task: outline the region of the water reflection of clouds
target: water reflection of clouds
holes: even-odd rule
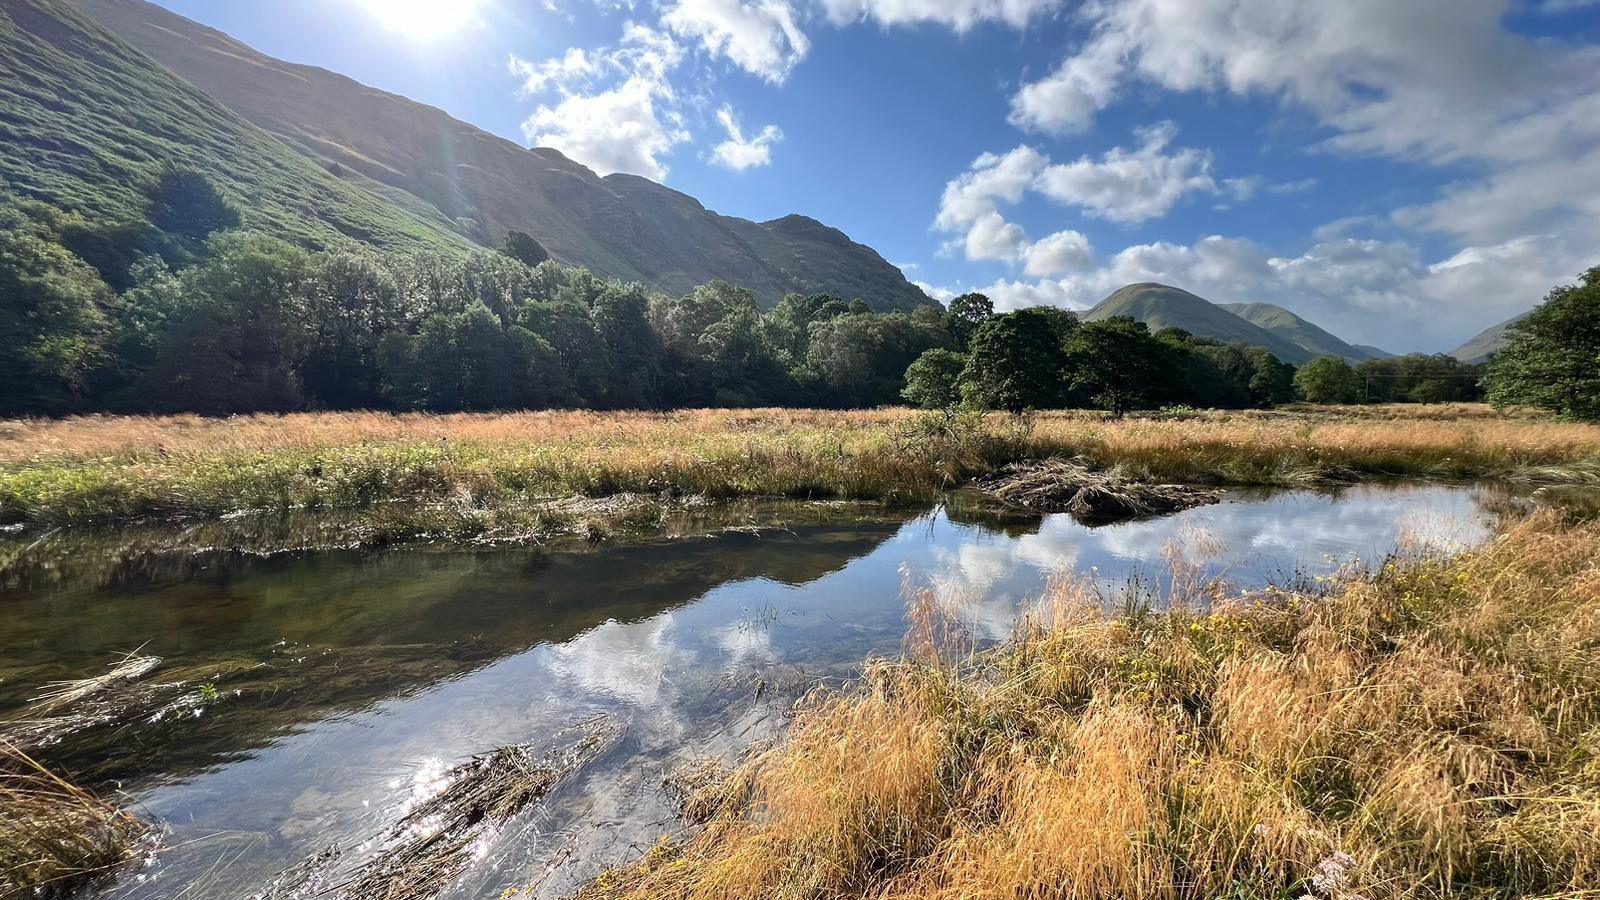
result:
[[[982,637],[1001,640],[1012,632],[1020,605],[1049,573],[1072,570],[1095,578],[1112,590],[1136,575],[1156,576],[1167,572],[1166,547],[1191,550],[1199,533],[1220,545],[1220,552],[1207,562],[1211,571],[1248,585],[1302,571],[1326,572],[1355,558],[1372,563],[1403,545],[1457,551],[1486,534],[1477,491],[1448,487],[1384,487],[1360,486],[1332,497],[1311,492],[1294,492],[1269,498],[1199,508],[1172,516],[1089,529],[1064,515],[1046,516],[1035,533],[1004,541],[991,535],[943,543],[933,549],[930,576],[960,619]]]
[[[711,637],[726,656],[724,664],[731,667],[749,663],[764,663],[776,661],[777,656],[772,643],[771,623],[746,619],[715,629]]]
[[[697,654],[680,643],[675,614],[667,612],[638,623],[607,622],[567,642],[550,647],[550,665],[556,674],[570,678],[582,689],[635,705],[652,705],[659,702],[672,672],[685,670],[696,663]]]

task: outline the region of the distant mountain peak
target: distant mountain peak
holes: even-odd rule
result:
[[[1215,304],[1185,289],[1156,282],[1142,282],[1126,285],[1114,291],[1082,317],[1088,322],[1124,315],[1146,323],[1154,331],[1174,326],[1201,337],[1265,348],[1283,361],[1300,364],[1321,355],[1337,355],[1356,361],[1371,358],[1373,354],[1355,347],[1283,308],[1270,304]]]
[[[1349,343],[1283,307],[1269,303],[1222,303],[1220,307],[1299,346],[1315,356],[1336,356],[1353,363],[1369,359],[1387,357],[1387,353]]]
[[[1529,310],[1489,327],[1464,343],[1448,354],[1467,364],[1480,364],[1485,362],[1504,345],[1509,329],[1530,314],[1533,310]]]

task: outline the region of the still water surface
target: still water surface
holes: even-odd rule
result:
[[[101,891],[114,897],[249,897],[281,870],[329,846],[358,846],[383,830],[450,765],[496,747],[539,739],[600,712],[626,724],[624,741],[504,832],[448,897],[497,897],[504,888],[539,884],[538,894],[560,895],[602,866],[628,859],[675,823],[661,778],[686,759],[727,756],[781,729],[789,703],[810,683],[848,678],[868,655],[896,653],[905,631],[902,572],[941,584],[970,633],[985,641],[1002,640],[1051,574],[1065,567],[1114,589],[1136,576],[1160,582],[1168,546],[1213,543],[1222,549],[1205,566],[1242,586],[1329,572],[1354,558],[1377,561],[1405,536],[1451,550],[1485,536],[1498,495],[1481,486],[1358,486],[1338,493],[1230,494],[1224,503],[1161,518],[1090,529],[1064,516],[1016,516],[968,499],[927,510],[761,505],[706,511],[686,529],[698,536],[587,547],[448,551],[425,548],[218,560],[99,586],[65,584],[0,595],[0,711],[13,709],[50,681],[91,676],[131,649],[163,657],[163,668],[215,667],[215,695],[194,711],[58,745],[51,762],[122,796],[137,813],[166,825],[166,849],[151,865]]]

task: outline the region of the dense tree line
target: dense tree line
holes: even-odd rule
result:
[[[907,370],[904,399],[929,408],[960,402],[1009,411],[1071,407],[1100,408],[1119,414],[1132,410],[1174,405],[1238,408],[1269,405],[1294,400],[1294,367],[1281,362],[1264,349],[1222,343],[1171,327],[1152,334],[1144,324],[1123,316],[1084,324],[1071,312],[1045,306],[996,315],[991,302],[979,293],[954,298],[946,315],[946,327],[957,346],[929,350]]]

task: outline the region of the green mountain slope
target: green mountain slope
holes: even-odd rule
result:
[[[1512,318],[1494,325],[1480,333],[1449,353],[1452,357],[1469,364],[1480,364],[1485,362],[1504,344],[1509,328],[1527,316],[1527,311]]]
[[[466,239],[438,212],[413,203],[409,209],[376,195],[359,179],[341,180],[166,70],[59,0],[7,0],[0,6],[0,181],[9,195],[39,200],[82,218],[91,227],[113,227],[143,220],[149,189],[165,166],[178,165],[204,172],[242,213],[244,225],[319,248],[355,240],[385,247],[466,245]]]
[[[1237,342],[1266,348],[1281,360],[1299,365],[1317,356],[1293,342],[1281,337],[1187,291],[1156,283],[1139,283],[1125,286],[1112,293],[1082,317],[1088,322],[1116,316],[1129,316],[1145,323],[1153,332],[1169,327],[1181,328],[1193,334],[1230,343]]]
[[[909,309],[931,301],[875,251],[834,230],[797,215],[760,223],[709,212],[696,199],[641,177],[620,174],[602,177],[550,148],[527,149],[455,119],[441,110],[372,88],[323,69],[280,61],[144,0],[72,0],[80,9],[247,119],[321,161],[365,176],[434,209],[444,220],[468,222],[477,240],[494,245],[511,229],[532,234],[557,259],[677,295],[714,278],[749,287],[767,305],[791,291],[836,293],[848,300],[859,296],[880,309]]]
[[[1315,356],[1334,356],[1341,357],[1352,363],[1374,358],[1374,354],[1361,346],[1348,343],[1322,328],[1275,304],[1263,303],[1223,303],[1217,305],[1272,333],[1292,342]]]

